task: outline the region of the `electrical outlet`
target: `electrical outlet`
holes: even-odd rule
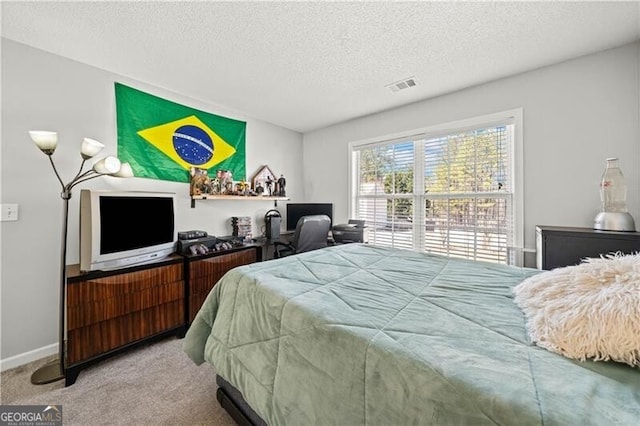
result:
[[[1,204],[1,221],[18,221],[18,216],[19,208],[18,204]]]

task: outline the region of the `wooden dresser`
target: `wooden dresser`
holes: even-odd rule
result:
[[[222,252],[215,252],[202,255],[185,255],[186,289],[188,302],[186,323],[190,325],[198,311],[211,290],[222,276],[232,268],[260,261],[262,256],[260,247],[256,246],[237,248]]]
[[[184,263],[182,256],[174,255],[161,261],[112,271],[98,271],[80,274],[77,264],[69,267],[67,289],[66,380],[68,386],[75,381],[80,370],[95,362],[135,345],[172,334],[182,337],[186,330],[184,319],[185,299]]]
[[[536,241],[537,269],[549,270],[559,267],[579,264],[584,257],[597,257],[619,251],[626,254],[634,253],[640,251],[640,232],[604,231],[587,228],[548,226],[536,226]]]
[[[67,271],[65,370],[65,386],[71,385],[75,382],[81,370],[92,364],[131,348],[172,335],[182,338],[208,294],[222,276],[232,268],[262,260],[262,247],[258,245],[246,245],[219,252],[213,252],[202,255],[173,255],[161,260],[111,271],[95,271],[81,274],[78,265],[69,265]]]

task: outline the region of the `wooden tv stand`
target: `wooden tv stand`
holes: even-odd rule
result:
[[[173,334],[182,337],[186,331],[184,316],[185,297],[184,262],[181,256],[173,255],[159,261],[111,271],[98,271],[81,273],[78,265],[69,265],[67,282],[66,363],[65,386],[73,384],[81,370],[94,363],[119,353],[134,346]]]
[[[183,256],[176,254],[160,260],[111,271],[80,272],[78,264],[67,266],[66,334],[65,357],[65,386],[73,385],[81,370],[95,363],[132,348],[173,335],[182,338],[192,320],[208,293],[222,275],[234,267],[262,260],[262,248],[258,245],[248,245],[199,256]]]

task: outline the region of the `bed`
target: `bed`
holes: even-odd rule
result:
[[[361,244],[347,244],[232,269],[221,279],[209,295],[187,333],[182,348],[196,364],[209,363],[215,368],[222,390],[219,398],[230,411],[254,424],[285,425],[403,425],[407,424],[596,425],[638,425],[640,417],[640,369],[618,362],[574,361],[530,343],[523,313],[513,301],[512,288],[526,278],[538,274],[539,270],[463,260]]]

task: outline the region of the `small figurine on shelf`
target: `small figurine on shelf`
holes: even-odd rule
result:
[[[218,185],[217,189],[217,193],[222,195],[225,191],[225,181],[223,177],[223,171],[221,170],[217,170],[216,175],[217,185]]]
[[[264,188],[260,182],[258,182],[254,190],[257,195],[262,195],[264,192]]]
[[[232,177],[232,173],[228,170],[218,170],[217,174],[219,177],[221,189],[220,187],[220,194],[225,195],[230,195],[234,192],[234,187]]]
[[[207,174],[207,170],[202,169],[194,167],[190,167],[190,195],[200,195],[207,192],[207,182],[208,178]]]
[[[249,195],[249,189],[250,189],[248,184],[244,179],[235,183],[235,191],[232,195],[244,196]]]
[[[278,190],[276,195],[283,197],[287,196],[286,195],[286,191],[285,189],[286,185],[286,181],[285,177],[281,174],[280,177],[277,182],[277,186]]]
[[[207,176],[204,181],[204,182],[202,186],[202,192],[205,194],[213,194],[213,187],[212,180]]]
[[[272,196],[272,185],[274,182],[271,178],[271,176],[267,176],[266,183],[265,181],[268,194],[266,194],[264,195]]]
[[[211,181],[211,194],[212,194],[216,195],[220,193],[220,181],[218,177],[217,176],[212,180]]]

